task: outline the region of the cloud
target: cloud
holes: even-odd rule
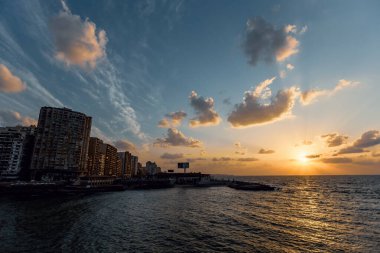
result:
[[[57,16],[53,17],[50,23],[50,28],[52,32],[56,50],[55,57],[59,60],[64,62],[68,65],[77,65],[85,68],[88,67],[94,68],[98,60],[102,58],[106,55],[106,49],[107,39],[106,32],[102,30],[97,31],[95,24],[87,19],[83,21],[80,16],[72,14],[66,5],[67,4],[63,4],[64,11],[61,11]]]
[[[329,133],[331,134],[322,135],[321,137],[325,139],[326,142],[328,147],[334,147],[339,146],[346,143],[348,138],[348,136],[338,135],[340,134],[334,133]]]
[[[296,26],[290,25],[285,26],[278,29],[273,25],[269,23],[261,17],[254,17],[256,18],[249,19],[246,24],[246,31],[243,43],[243,48],[249,59],[249,63],[252,65],[256,65],[259,60],[263,60],[267,62],[272,62],[275,60],[280,62],[297,53],[298,49],[299,41],[290,34],[296,30]]]
[[[313,143],[313,142],[309,140],[305,140],[301,143],[304,145],[312,145]]]
[[[166,117],[159,121],[158,126],[163,128],[176,127],[180,125],[181,125],[182,121],[187,115],[186,113],[182,111],[177,111],[179,112],[172,112],[165,115],[165,116]]]
[[[293,65],[289,63],[286,65],[286,68],[289,70],[293,70],[295,68],[294,65]]]
[[[271,97],[271,91],[268,86],[272,83],[275,78],[268,79],[258,85],[254,90],[245,92],[243,102],[236,105],[234,109],[229,116],[228,120],[232,125],[234,127],[246,127],[261,124],[270,123],[281,119],[285,116],[290,114],[294,105],[296,97],[298,96],[298,92],[297,88],[293,87],[287,89],[279,90],[275,97]],[[262,103],[261,100],[271,98],[270,103]]]
[[[161,158],[164,159],[172,160],[173,159],[178,159],[183,158],[183,154],[181,153],[175,153],[173,154],[169,153],[165,153],[161,155]]]
[[[323,162],[324,163],[351,163],[352,161],[352,159],[350,158],[340,157],[336,157],[334,158],[324,158],[319,160]]]
[[[136,146],[130,141],[126,139],[122,140],[118,140],[114,142],[115,147],[119,150],[117,151],[136,151]]]
[[[201,96],[198,96],[196,92],[192,91],[190,97],[189,95],[190,103],[190,104],[193,108],[195,110],[196,116],[190,120],[190,126],[192,127],[205,126],[209,126],[218,125],[221,121],[221,119],[217,112],[214,109],[214,102],[213,98],[209,97],[210,98],[205,98]]]
[[[12,73],[5,65],[1,64],[0,65],[0,92],[11,93],[15,93],[20,92],[26,89],[26,85],[24,84],[20,78],[12,74]]]
[[[231,105],[231,98],[227,98],[223,99],[222,103],[226,105]]]
[[[258,152],[258,154],[272,154],[276,152],[273,150],[268,149],[268,150],[261,148]]]
[[[187,158],[186,161],[191,163],[192,162],[200,161],[204,161],[208,159],[201,157],[197,157],[195,158]]]
[[[379,153],[375,152],[373,152],[372,155],[374,157],[380,157],[380,151]]]
[[[252,162],[260,160],[259,159],[251,157],[248,157],[244,158],[238,158],[237,161],[244,162]]]
[[[313,159],[318,158],[322,155],[320,154],[314,154],[310,155],[306,155],[305,157],[309,159]]]
[[[251,162],[258,161],[258,159],[253,157],[238,158],[236,159],[229,157],[215,157],[211,160],[214,162],[225,162],[232,161],[247,162]]]
[[[347,147],[340,150],[337,154],[361,153],[366,152],[370,152],[363,148],[367,148],[375,146],[379,144],[380,144],[380,132],[377,130],[371,130],[362,134],[360,138],[355,141],[352,145]]]
[[[7,110],[0,110],[0,125],[5,126],[11,126],[22,125],[24,126],[37,125],[37,121],[34,119],[26,116],[22,116],[19,112]]]
[[[247,152],[247,148],[243,147],[241,143],[239,142],[235,142],[234,144],[236,151],[235,149],[235,154],[241,155],[245,155]]]
[[[202,146],[202,142],[198,140],[194,139],[190,137],[186,137],[182,132],[177,129],[173,128],[169,128],[167,134],[168,135],[164,138],[157,138],[154,144],[157,145],[164,147],[173,146],[179,146],[190,147],[194,148]]]
[[[306,105],[308,105],[317,100],[317,98],[324,96],[331,96],[335,94],[337,92],[347,87],[351,87],[357,85],[358,83],[359,82],[349,81],[344,79],[340,79],[334,88],[330,90],[326,89],[320,89],[322,90],[316,89],[312,89],[304,91],[301,93],[300,100],[301,104]]]
[[[217,162],[223,162],[232,161],[233,159],[229,157],[222,157],[216,158],[215,156],[212,160],[212,161]]]

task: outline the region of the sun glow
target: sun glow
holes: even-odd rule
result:
[[[297,161],[302,164],[306,164],[310,161],[309,160],[307,157],[308,154],[305,152],[300,152],[297,157]]]

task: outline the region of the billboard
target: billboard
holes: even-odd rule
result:
[[[184,169],[189,168],[189,162],[184,162],[186,163],[178,163],[178,168],[180,168]]]

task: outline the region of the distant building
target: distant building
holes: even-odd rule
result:
[[[34,175],[37,179],[43,175],[52,178],[71,177],[86,173],[88,147],[91,127],[91,118],[82,113],[73,111],[71,109],[65,108],[42,107],[40,111],[37,129],[36,130],[36,138],[31,167]]]
[[[132,154],[131,159],[131,171],[132,177],[135,177],[137,175],[138,171],[138,158],[137,156],[133,156]]]
[[[25,127],[19,126],[14,127],[0,127],[0,179],[5,180],[19,180],[17,179],[25,180],[29,179],[29,172],[31,159],[33,150],[34,140],[35,126]]]
[[[124,152],[118,152],[118,155],[121,161],[121,176],[124,177],[128,177],[128,178],[133,176],[132,169],[132,156],[130,152],[126,151]]]
[[[147,162],[146,163],[146,168],[145,166],[148,175],[154,175],[160,172],[161,172],[161,168],[157,166],[158,165],[154,162],[149,161]]]

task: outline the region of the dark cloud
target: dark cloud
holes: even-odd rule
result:
[[[190,126],[192,127],[205,126],[217,125],[220,123],[221,119],[217,112],[214,109],[214,102],[213,98],[209,97],[210,98],[205,98],[201,96],[198,96],[196,92],[192,90],[190,97],[189,96],[190,102],[190,104],[193,108],[195,110],[196,116],[190,120]]]
[[[292,25],[290,30],[288,25],[277,29],[274,25],[269,23],[260,17],[254,17],[256,18],[249,19],[246,24],[246,31],[243,43],[243,49],[249,59],[249,63],[252,65],[256,65],[258,61],[262,60],[268,62],[273,62],[274,60],[280,62],[298,52],[299,41],[289,34],[295,32]]]
[[[329,133],[331,134],[322,135],[321,137],[325,139],[326,142],[328,147],[334,147],[339,146],[346,143],[348,139],[348,136],[338,135],[340,134],[334,133]]]
[[[174,146],[195,147],[201,147],[202,143],[201,141],[188,137],[185,136],[182,132],[177,129],[173,128],[168,128],[167,135],[166,137],[162,138],[157,138],[154,144],[157,145],[164,147]]]
[[[201,161],[208,160],[206,158],[198,157],[194,158],[187,158],[186,161],[188,162],[192,162]]]
[[[276,152],[273,150],[268,149],[268,150],[262,148],[257,152],[260,154],[272,154]]]
[[[339,157],[336,157],[332,158],[324,158],[319,160],[323,162],[326,163],[352,163],[352,159],[351,158]]]
[[[233,159],[229,157],[222,157],[216,158],[216,157],[212,159],[212,161],[217,162],[223,162],[232,161]]]
[[[20,92],[26,89],[26,86],[19,77],[15,76],[5,65],[1,64],[0,65],[0,92],[9,93],[15,93]]]
[[[183,154],[181,153],[175,153],[173,154],[169,153],[165,153],[161,155],[162,160],[163,159],[167,159],[171,160],[174,159],[178,159],[183,158]]]
[[[107,41],[105,30],[96,31],[96,25],[87,19],[83,20],[77,15],[73,15],[65,4],[64,6],[64,11],[62,11],[56,16],[52,18],[50,25],[56,49],[56,53],[55,55],[57,59],[62,61],[69,65],[78,65],[82,67],[95,67],[98,60],[106,55],[105,49]]]
[[[309,155],[305,156],[306,158],[311,159],[319,158],[321,155],[322,154],[311,154],[313,155]]]
[[[136,148],[134,144],[130,141],[126,139],[122,140],[119,140],[115,142],[114,143],[115,147],[119,150],[117,151],[136,151]]]
[[[22,116],[19,112],[7,110],[0,110],[0,126],[13,126],[20,125],[24,126],[37,125],[37,121],[34,119],[26,116]]]
[[[371,130],[362,134],[360,138],[353,143],[352,145],[342,149],[336,154],[340,154],[357,153],[370,152],[363,148],[367,148],[375,146],[379,144],[380,144],[380,132],[377,130]]]
[[[227,105],[231,105],[231,99],[230,98],[227,98],[223,99],[222,103],[223,101],[223,104]]]
[[[279,90],[276,96],[271,98],[270,104],[261,101],[270,97],[271,97],[271,91],[268,87],[273,81],[275,78],[268,79],[258,85],[254,90],[245,92],[244,96],[244,100],[242,103],[235,105],[235,107],[231,114],[229,115],[228,120],[232,125],[234,127],[244,127],[261,124],[269,123],[278,120],[291,113],[293,107],[298,93],[297,89],[293,87],[283,90]]]

